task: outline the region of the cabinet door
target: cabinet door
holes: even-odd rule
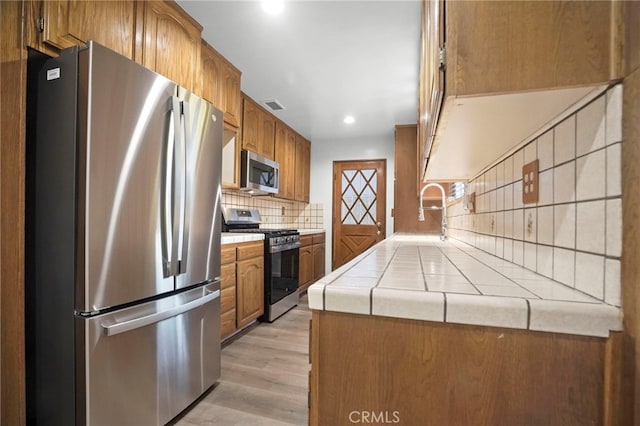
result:
[[[325,243],[315,244],[311,247],[313,247],[313,280],[314,282],[321,278],[325,275]]]
[[[219,109],[223,110],[224,95],[223,97],[224,88],[222,84],[224,80],[224,66],[218,57],[217,53],[204,41],[202,41],[201,52],[202,86],[202,97]]]
[[[43,20],[43,26],[42,33],[30,38],[28,42],[31,47],[51,55],[57,55],[58,50],[76,45],[84,45],[88,40],[92,40],[111,49],[133,60],[135,37],[135,8],[134,1],[42,1],[41,6],[41,11],[34,10],[36,2],[30,2],[30,13],[36,15],[28,20],[35,26],[40,13]]]
[[[261,146],[261,155],[269,159],[275,159],[275,117],[265,111],[260,111],[262,112],[261,117],[262,121],[261,138],[260,142]]]
[[[136,60],[145,66],[163,75],[196,94],[201,94],[200,85],[201,81],[200,74],[201,33],[202,27],[173,1],[147,1],[137,3],[142,11],[138,11],[139,25],[138,30],[141,35],[142,45],[140,54],[136,51]]]
[[[224,120],[229,124],[236,127],[239,127],[242,107],[241,94],[241,72],[228,62],[225,65],[224,82],[224,86],[223,90],[224,94],[224,101],[222,109],[224,113]]]
[[[237,280],[236,284],[237,298],[236,314],[237,316],[237,326],[240,328],[248,324],[264,313],[264,271],[263,256],[237,262]]]
[[[300,247],[299,252],[299,287],[301,291],[313,282],[313,269],[314,263],[313,250],[313,246],[309,245],[309,246]]]
[[[202,50],[201,54],[202,70],[202,89],[203,97],[210,102],[224,113],[224,121],[231,126],[237,128],[240,123],[240,117],[242,109],[242,104],[240,88],[240,83],[241,73],[220,54],[207,43],[202,40]]]
[[[295,200],[309,203],[310,170],[310,142],[306,140],[298,135],[296,135],[295,145],[295,173],[296,177],[295,182]]]
[[[250,99],[244,98],[243,103],[242,139],[242,147],[243,149],[252,151],[256,153],[260,153],[259,136],[259,132],[261,121],[261,111]]]
[[[276,124],[275,159],[279,164],[280,179],[279,184],[279,191],[277,195],[278,198],[293,199],[295,194],[295,140],[295,135],[289,127],[278,121]]]

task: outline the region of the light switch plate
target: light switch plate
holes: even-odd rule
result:
[[[523,166],[522,171],[522,182],[523,188],[522,192],[523,196],[523,204],[530,204],[538,202],[539,188],[539,160],[537,159]]]

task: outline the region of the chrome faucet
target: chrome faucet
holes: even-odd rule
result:
[[[423,198],[424,192],[430,187],[439,187],[442,197],[442,207],[440,208],[442,213],[441,226],[441,230],[440,237],[441,241],[444,241],[446,237],[446,197],[444,188],[440,184],[436,183],[430,183],[422,187],[420,194],[420,205],[418,215],[418,221],[424,221],[425,219],[424,215]],[[432,209],[437,209],[437,207],[432,207]]]

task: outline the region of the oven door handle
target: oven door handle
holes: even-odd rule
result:
[[[290,243],[276,246],[273,246],[269,248],[269,253],[279,253],[285,251],[296,249],[297,249],[301,246],[300,242],[294,242]]]

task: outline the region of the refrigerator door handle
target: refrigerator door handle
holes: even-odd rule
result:
[[[220,290],[216,290],[204,296],[190,302],[148,315],[133,319],[113,324],[106,325],[102,325],[103,331],[106,336],[112,336],[123,333],[155,323],[159,322],[165,319],[176,316],[191,310],[195,309],[220,297]]]
[[[181,156],[181,166],[180,175],[183,183],[181,183],[183,196],[181,199],[182,209],[182,214],[180,218],[180,227],[178,259],[178,267],[176,275],[186,272],[189,232],[189,224],[187,219],[189,217],[189,204],[187,196],[190,192],[188,175],[189,171],[187,166],[188,160],[187,144],[191,145],[192,143],[190,136],[193,133],[189,127],[192,125],[190,114],[190,106],[185,100],[181,100],[183,107],[182,111],[183,117],[182,137]]]
[[[174,246],[173,230],[174,202],[173,189],[175,178],[174,158],[176,133],[179,129],[179,123],[178,116],[180,112],[177,98],[172,96],[168,101],[168,114],[167,129],[164,150],[164,157],[162,173],[161,198],[161,243],[163,262],[163,277],[167,278],[174,275],[173,270],[174,263],[173,259],[175,251]]]
[[[184,199],[186,195],[184,191],[184,171],[185,167],[184,148],[184,128],[185,124],[182,101],[178,97],[174,96],[172,98],[174,116],[179,118],[175,123],[177,126],[174,132],[173,159],[173,189],[171,207],[172,205],[172,247],[171,252],[170,275],[175,276],[179,275],[179,267],[180,253],[182,246],[182,237],[184,218]]]

